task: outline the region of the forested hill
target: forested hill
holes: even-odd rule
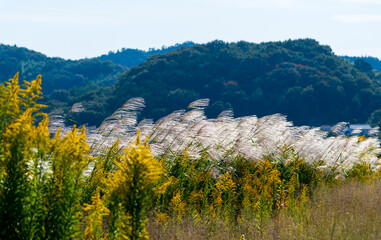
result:
[[[0,44],[0,78],[4,80],[13,77],[16,72],[20,72],[20,79],[25,79],[29,80],[33,79],[40,73],[43,78],[43,84],[42,86],[45,99],[51,101],[45,102],[53,108],[62,107],[70,108],[71,105],[86,95],[97,90],[97,89],[112,85],[118,80],[120,75],[126,71],[130,67],[135,66],[145,61],[154,54],[165,53],[181,48],[193,46],[194,42],[184,42],[184,43],[158,49],[151,49],[147,51],[123,48],[122,50],[115,52],[110,52],[106,55],[95,58],[78,60],[67,60],[60,58],[52,58],[40,53],[21,47]]]
[[[50,111],[58,108],[62,108],[68,113],[72,105],[77,102],[93,99],[92,95],[96,95],[99,101],[100,93],[108,95],[110,88],[128,68],[139,64],[143,62],[152,55],[162,53],[166,53],[175,49],[188,47],[194,45],[193,41],[184,43],[158,49],[151,49],[147,51],[123,48],[122,50],[95,58],[78,60],[67,60],[60,58],[52,58],[45,55],[23,47],[12,46],[0,44],[0,78],[4,81],[14,76],[18,71],[20,80],[30,80],[35,79],[38,74],[42,74],[42,90],[44,94],[44,98],[43,103],[50,107],[45,110]],[[95,117],[89,119],[89,124],[97,124],[103,120],[103,114],[89,110],[85,115]],[[102,102],[100,104],[106,104]]]
[[[92,83],[103,86],[114,84],[118,79],[120,74],[126,71],[126,67],[113,63],[110,61],[103,61],[96,59],[87,59],[74,61],[57,58],[51,58],[37,52],[25,48],[0,44],[0,77],[3,81],[14,76],[16,72],[20,72],[20,79],[26,79],[28,80],[35,79],[38,74],[41,74],[43,78],[43,82],[42,86],[44,95],[59,89],[69,89],[75,87],[87,86],[90,83]]]
[[[110,51],[109,53],[101,56],[96,59],[106,61],[104,60],[109,60],[116,64],[119,64],[129,68],[140,64],[147,60],[151,56],[157,54],[163,54],[181,48],[186,48],[195,45],[195,43],[189,41],[181,44],[176,44],[172,46],[166,47],[165,46],[160,49],[150,48],[149,51],[139,50],[140,49],[123,48],[114,52]]]
[[[368,67],[369,69],[369,64],[367,67],[365,63],[364,65],[363,62],[369,63],[371,67],[380,72],[381,72],[381,60],[377,58],[373,57],[368,57],[370,56],[365,57],[343,56],[341,58],[345,59],[352,63],[356,64],[360,66],[362,64],[364,68]]]
[[[86,123],[99,125],[103,119],[112,113],[131,97],[144,97],[147,106],[140,117],[157,119],[176,110],[186,108],[191,101],[201,98],[211,98],[211,103],[207,111],[208,117],[215,117],[223,110],[233,108],[236,116],[255,115],[261,116],[276,113],[286,114],[290,120],[299,125],[304,124],[310,125],[331,124],[340,121],[346,121],[364,123],[370,118],[373,123],[381,124],[381,76],[364,61],[345,60],[333,54],[330,47],[322,45],[311,39],[256,44],[247,42],[229,43],[215,41],[201,45],[190,42],[156,50],[144,51],[129,49],[109,53],[98,58],[74,61],[48,57],[40,53],[14,46],[0,45],[0,77],[7,80],[19,71],[22,79],[32,80],[40,73],[43,77],[43,90],[46,102],[50,107],[48,111],[62,106],[68,113],[74,103],[81,102],[84,108],[83,112],[71,114],[67,117],[79,124]],[[113,86],[123,72],[121,79]]]
[[[154,55],[145,62],[128,70],[121,78],[113,90],[105,95],[104,91],[92,95],[93,99],[83,102],[89,114],[84,112],[76,117],[79,122],[94,119],[94,115],[103,113],[105,117],[121,106],[128,98],[140,96],[145,98],[147,106],[143,112],[143,117],[157,119],[175,110],[186,108],[188,103],[199,98],[210,98],[211,104],[207,111],[208,117],[215,117],[223,110],[233,108],[236,116],[250,115],[254,114],[261,116],[276,113],[286,114],[294,123],[311,125],[330,124],[341,121],[360,122],[366,122],[372,112],[381,107],[380,75],[371,69],[366,70],[359,68],[333,54],[330,47],[321,45],[317,41],[310,39],[255,44],[246,42],[230,43],[215,41],[205,44],[177,50],[164,54]]]

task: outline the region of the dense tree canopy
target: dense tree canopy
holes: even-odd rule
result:
[[[51,106],[50,110],[61,107],[67,110],[68,118],[78,124],[87,123],[91,125],[99,125],[105,117],[111,114],[131,97],[144,97],[147,105],[140,117],[157,119],[179,109],[184,109],[191,101],[201,98],[211,99],[207,112],[208,117],[215,117],[222,111],[233,107],[236,116],[255,115],[262,116],[275,113],[283,113],[297,125],[307,124],[315,126],[345,121],[363,123],[368,120],[376,126],[379,122],[381,107],[381,75],[373,69],[368,58],[351,59],[334,55],[330,47],[322,45],[311,39],[302,39],[257,44],[245,42],[230,43],[215,41],[205,44],[196,44],[189,42],[147,51],[124,49],[104,55],[96,59],[89,59],[74,61],[53,58],[22,48],[0,45],[0,75],[6,79],[19,70],[23,79],[31,79],[40,72],[43,77],[43,91],[50,94],[44,102]],[[81,101],[84,111],[69,111],[72,105]]]
[[[377,58],[368,56],[364,57],[356,57],[342,56],[341,58],[348,60],[348,61],[353,63],[357,60],[361,60],[366,62],[367,63],[371,65],[371,67],[372,67],[379,72],[381,72],[381,60]]]
[[[124,72],[127,68],[123,66],[115,64],[110,61],[103,61],[96,59],[86,59],[74,61],[57,58],[51,58],[44,55],[27,49],[14,46],[11,46],[0,44],[0,77],[3,79],[8,79],[17,72],[20,72],[20,79],[33,79],[40,73],[43,77],[43,88],[44,94],[49,94],[58,89],[69,89],[75,87],[87,86],[88,84],[93,83],[100,85],[112,85],[117,81],[120,74]]]
[[[321,45],[313,39],[300,40],[255,44],[246,42],[230,43],[215,41],[202,45],[196,45],[189,48],[176,50],[162,55],[155,55],[142,64],[129,70],[123,75],[113,91],[104,110],[112,110],[122,105],[128,98],[140,96],[146,99],[147,108],[143,111],[143,116],[156,119],[175,110],[185,108],[190,101],[200,98],[211,98],[211,104],[207,111],[209,117],[214,117],[227,108],[233,108],[236,116],[250,115],[255,114],[261,116],[280,112],[287,115],[289,119],[298,124],[318,125],[323,124],[332,124],[340,121],[365,122],[373,111],[377,109],[381,99],[380,77],[365,65],[360,63],[353,65],[333,54],[330,47]]]
[[[103,61],[108,60],[112,61],[113,63],[118,64],[125,66],[129,68],[140,64],[147,60],[151,56],[157,54],[162,54],[181,48],[190,47],[196,44],[192,42],[185,42],[181,44],[177,44],[168,47],[164,46],[160,49],[151,48],[147,51],[137,49],[123,48],[114,52],[112,51],[97,58],[98,59]]]

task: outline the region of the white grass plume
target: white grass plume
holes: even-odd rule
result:
[[[197,100],[189,105],[190,111],[178,110],[154,123],[150,120],[144,120],[137,124],[137,116],[144,106],[144,99],[136,98],[130,100],[111,116],[104,121],[97,131],[88,134],[89,141],[95,146],[109,146],[119,137],[122,145],[126,145],[136,139],[136,132],[139,127],[142,131],[142,136],[150,136],[150,143],[153,154],[158,155],[177,156],[186,150],[190,156],[196,158],[206,154],[215,161],[225,160],[239,155],[254,161],[260,161],[266,156],[270,156],[274,159],[280,159],[286,149],[293,149],[299,157],[312,164],[318,161],[329,167],[336,167],[340,172],[351,168],[356,162],[363,161],[373,168],[378,170],[380,163],[378,156],[381,151],[379,139],[371,137],[361,141],[356,136],[350,137],[338,136],[328,137],[326,133],[321,131],[317,128],[312,128],[305,126],[297,127],[287,120],[284,115],[276,114],[259,118],[255,116],[250,116],[234,118],[232,109],[223,112],[215,119],[207,119],[204,113],[204,108],[208,106],[209,100],[205,99]],[[338,132],[344,127],[346,123],[339,123],[334,128],[334,132]],[[379,129],[372,129],[372,134],[377,134]]]

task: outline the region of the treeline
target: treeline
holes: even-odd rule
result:
[[[16,72],[20,72],[20,79],[29,79],[33,78],[39,74],[43,74],[44,78],[42,87],[45,94],[49,94],[58,89],[70,89],[74,87],[82,87],[92,84],[104,86],[114,84],[118,79],[119,75],[127,70],[127,68],[123,66],[115,64],[110,61],[103,61],[96,59],[68,60],[60,58],[51,58],[38,52],[32,51],[26,48],[22,48],[14,46],[11,46],[0,44],[0,77],[3,79],[9,79]]]
[[[186,108],[188,103],[201,98],[208,98],[212,101],[207,111],[208,117],[215,117],[223,110],[233,108],[236,116],[256,115],[261,116],[277,113],[284,114],[297,125],[305,124],[316,126],[336,123],[340,121],[349,121],[353,123],[362,123],[367,121],[371,114],[377,110],[381,101],[380,75],[370,68],[357,64],[352,64],[334,54],[329,46],[320,45],[317,41],[309,39],[256,44],[246,42],[228,43],[217,41],[152,56],[145,62],[128,70],[113,87],[95,92],[80,99],[87,110],[71,117],[80,123],[91,122],[94,118],[103,119],[125,103],[124,102],[133,97],[144,97],[147,106],[142,113],[142,117],[157,119],[170,113],[175,110]]]
[[[116,64],[120,64],[129,68],[136,66],[142,63],[147,60],[151,56],[157,54],[163,54],[175,50],[179,48],[188,48],[196,44],[190,41],[188,41],[181,44],[177,44],[168,47],[164,46],[160,49],[151,48],[147,51],[137,49],[123,48],[120,50],[114,51],[110,51],[106,56],[106,54],[96,58],[103,61],[109,60]]]
[[[371,65],[371,67],[378,71],[379,72],[381,72],[381,60],[377,58],[368,56],[363,57],[345,56],[340,57],[344,59],[345,59],[352,63],[356,64],[357,61],[357,65],[363,65],[363,67],[367,67],[365,66],[367,65],[362,63],[365,62]]]
[[[104,55],[98,58],[75,61],[53,58],[22,48],[0,45],[0,77],[7,79],[19,70],[21,79],[29,79],[39,73],[43,75],[43,89],[45,96],[44,103],[50,106],[49,111],[62,107],[67,114],[67,118],[78,124],[98,125],[131,97],[144,97],[147,105],[140,118],[152,118],[156,120],[176,110],[186,108],[188,103],[200,98],[209,98],[211,103],[207,110],[208,117],[215,117],[223,110],[233,108],[236,116],[256,115],[261,116],[277,113],[284,114],[297,125],[307,124],[316,126],[346,121],[353,123],[363,123],[368,121],[373,125],[379,125],[381,121],[381,111],[378,105],[381,101],[380,76],[368,62],[370,58],[352,59],[335,56],[330,47],[321,45],[317,41],[310,39],[256,44],[246,42],[228,43],[216,41],[201,45],[188,42],[169,47],[144,51],[133,49],[124,49]],[[83,110],[69,114],[72,104],[82,102]]]
[[[50,106],[47,111],[51,111],[58,108],[63,108],[65,112],[69,112],[73,104],[80,101],[97,98],[101,96],[100,91],[104,94],[107,87],[113,85],[128,68],[139,64],[147,60],[149,56],[160,53],[165,53],[183,47],[188,47],[195,44],[191,42],[184,43],[158,49],[151,49],[148,51],[133,49],[125,49],[115,52],[110,52],[97,58],[77,60],[67,60],[60,58],[52,58],[40,53],[21,47],[0,44],[0,78],[7,79],[14,75],[18,71],[21,79],[30,79],[40,74],[44,75],[42,88],[45,95],[43,102]],[[87,114],[96,117],[91,119],[90,124],[97,124],[103,120],[103,114],[89,110]]]

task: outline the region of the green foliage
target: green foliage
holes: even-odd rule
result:
[[[43,74],[45,80],[42,85],[45,95],[44,104],[49,106],[47,111],[51,111],[55,109],[62,108],[69,113],[72,104],[82,101],[81,96],[87,99],[91,98],[88,95],[101,88],[108,88],[116,82],[121,74],[128,69],[122,65],[115,64],[110,61],[102,61],[98,59],[66,60],[59,58],[51,58],[39,53],[27,49],[14,46],[9,46],[0,44],[0,79],[7,79],[16,72],[20,72],[20,78],[25,79],[29,79],[39,74]],[[95,114],[90,112],[91,113],[82,117],[83,121],[87,121],[91,124],[100,123],[104,118],[96,117],[99,113]],[[91,122],[90,120],[94,119],[95,115],[95,122]]]
[[[375,179],[379,177],[379,172],[375,172],[370,170],[368,164],[367,164],[363,162],[359,162],[355,164],[354,164],[350,170],[345,173],[346,175],[346,179],[353,179],[361,181],[369,181],[373,179]]]
[[[142,63],[147,60],[151,56],[157,54],[163,54],[175,50],[179,48],[186,48],[195,45],[193,42],[185,42],[181,44],[176,44],[173,46],[166,47],[164,46],[160,49],[154,49],[150,48],[149,51],[145,51],[136,49],[129,49],[123,48],[114,52],[110,51],[107,55],[103,55],[97,58],[98,59],[104,61],[110,60],[114,63],[130,68],[138,65]]]
[[[320,208],[324,208],[323,200],[316,202],[315,194],[322,190],[342,186],[355,180],[373,184],[379,177],[379,171],[367,164],[359,162],[343,173],[329,167],[322,168],[320,162],[310,163],[301,157],[292,147],[284,146],[277,155],[271,155],[255,160],[227,154],[223,159],[212,159],[205,149],[198,157],[193,157],[185,151],[181,154],[177,155],[169,149],[172,155],[161,156],[160,162],[151,152],[147,139],[143,144],[140,140],[140,130],[135,143],[122,150],[118,140],[108,149],[93,148],[92,152],[86,141],[85,128],[80,131],[75,126],[66,136],[60,137],[60,129],[53,138],[49,133],[47,115],[38,113],[43,106],[35,102],[41,97],[41,76],[30,82],[24,81],[24,85],[20,87],[17,76],[0,85],[0,239],[146,239],[150,236],[147,230],[148,216],[154,211],[155,225],[165,228],[168,223],[175,220],[182,223],[191,218],[194,225],[204,222],[210,234],[217,234],[220,225],[228,228],[239,226],[243,223],[250,223],[254,228],[255,236],[265,239],[271,227],[274,238],[285,235],[281,230],[285,218],[289,222],[310,229],[304,223],[310,221],[315,210],[311,207],[316,205]],[[39,122],[35,121],[39,114],[44,118]],[[359,137],[358,142],[366,141],[365,137]],[[93,159],[90,154],[97,155]],[[92,171],[85,171],[90,167]]]
[[[341,58],[348,60],[349,62],[353,62],[353,63],[358,60],[361,60],[371,65],[372,68],[379,72],[381,72],[381,63],[380,59],[373,57],[368,56],[366,57],[356,57],[342,56]],[[369,71],[369,67],[367,67],[368,69]]]
[[[21,70],[21,75],[28,78],[41,72],[48,81],[44,82],[44,92],[51,93],[44,102],[50,106],[49,111],[58,108],[64,108],[69,118],[78,124],[98,125],[131,97],[145,97],[147,107],[142,112],[143,117],[158,119],[178,109],[184,109],[189,102],[201,98],[211,98],[211,103],[207,111],[208,117],[215,117],[223,110],[234,108],[236,116],[245,116],[254,114],[261,116],[277,113],[283,113],[297,125],[313,125],[332,124],[342,121],[365,122],[373,112],[377,110],[381,95],[380,86],[381,75],[371,70],[369,63],[373,64],[372,58],[363,58],[359,59],[344,57],[350,61],[359,60],[352,64],[334,55],[329,47],[321,45],[311,39],[255,44],[246,42],[228,43],[216,41],[201,45],[196,45],[190,42],[156,50],[144,51],[129,49],[109,53],[98,58],[75,61],[67,61],[57,58],[50,58],[26,49],[1,45],[0,64],[0,77],[9,77],[13,72]],[[84,112],[69,114],[71,105],[80,101],[84,107]],[[112,85],[118,80],[120,74],[128,69],[120,65],[131,67],[120,79],[116,85]],[[375,113],[370,121],[378,125],[379,119]]]
[[[104,179],[106,175],[114,171],[115,171],[115,166],[114,162],[121,162],[122,149],[119,145],[119,140],[117,140],[111,147],[101,150],[95,161],[93,168],[90,174],[86,180],[86,184],[84,187],[82,198],[82,203],[87,203],[88,205],[91,201],[91,197],[95,195],[97,191],[102,193],[102,196],[106,192],[106,188],[104,185]]]
[[[79,222],[80,209],[79,204],[84,170],[92,160],[88,156],[90,148],[86,142],[85,128],[77,135],[78,130],[74,126],[72,131],[61,139],[59,130],[53,140],[48,131],[48,121],[47,116],[43,114],[43,120],[36,125],[35,117],[42,106],[35,101],[41,97],[41,76],[31,82],[24,81],[24,88],[21,88],[18,82],[18,73],[14,78],[0,85],[1,91],[0,99],[1,103],[0,112],[1,119],[0,144],[0,235],[1,239],[72,239],[80,233]]]
[[[75,61],[58,58],[51,58],[39,53],[27,49],[14,46],[9,46],[1,44],[0,47],[0,79],[6,79],[16,72],[20,71],[20,78],[29,79],[38,74],[43,74],[44,78],[46,79],[43,84],[44,93],[49,94],[56,89],[70,89],[75,86],[85,86],[92,82],[101,85],[110,85],[116,82],[120,74],[126,70],[126,68],[120,65],[114,64],[110,61],[101,61],[97,59],[84,59]]]
[[[381,126],[381,109],[378,109],[373,112],[372,113],[368,119],[367,123],[368,122],[371,126]]]
[[[284,114],[297,125],[313,125],[334,124],[341,121],[360,122],[365,122],[373,111],[377,109],[381,96],[379,76],[360,64],[354,65],[334,55],[330,48],[310,39],[299,40],[256,44],[246,42],[228,43],[217,41],[176,50],[163,54],[153,55],[145,62],[128,70],[120,79],[113,89],[108,89],[109,93],[103,94],[104,89],[98,91],[98,95],[89,96],[83,100],[92,106],[87,110],[102,114],[102,119],[109,115],[129,99],[133,97],[143,97],[146,101],[146,107],[142,114],[144,118],[158,119],[176,110],[186,108],[186,104],[198,98],[209,98],[212,102],[206,110],[208,117],[215,117],[222,111],[233,107],[236,116],[244,116],[253,115],[262,116],[277,113]],[[95,105],[102,100],[107,104],[100,106]],[[75,121],[84,123],[80,115]]]
[[[147,144],[148,140],[142,145],[140,139],[140,130],[138,134],[135,144],[130,146],[130,148],[125,148],[124,153],[121,157],[121,161],[114,162],[117,168],[115,172],[111,173],[106,179],[107,199],[109,203],[111,215],[110,233],[112,238],[120,239],[121,238],[127,238],[132,240],[143,239],[148,239],[148,234],[146,231],[146,221],[145,217],[149,201],[159,190],[158,188],[153,188],[161,176],[163,169],[159,162],[153,157]]]

